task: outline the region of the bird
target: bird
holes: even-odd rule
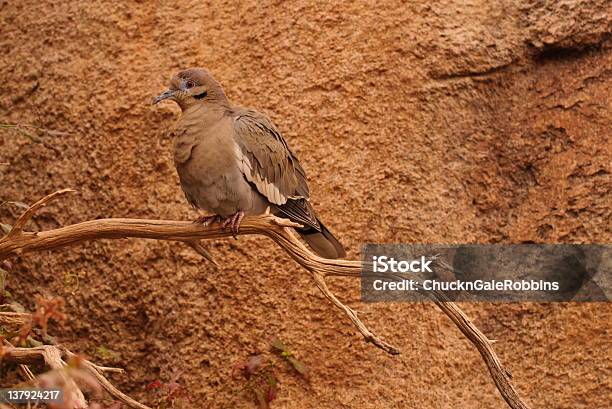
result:
[[[269,212],[279,217],[287,218],[301,226],[296,229],[297,233],[317,255],[330,259],[344,258],[346,254],[344,247],[334,235],[321,221],[310,202],[310,194],[306,174],[295,154],[272,121],[264,114],[253,109],[232,105],[220,84],[207,69],[198,67],[183,70],[172,76],[167,90],[154,98],[153,105],[165,100],[175,101],[181,109],[181,114],[173,129],[174,139],[174,160],[182,189],[188,202],[195,208],[210,214],[199,218],[195,221],[206,224],[220,222],[224,228],[231,227],[234,237],[238,234],[241,221],[245,215],[260,215]]]

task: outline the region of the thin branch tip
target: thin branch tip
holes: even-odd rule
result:
[[[59,197],[68,193],[77,192],[73,189],[67,188],[50,193],[32,205],[21,214],[17,219],[13,225],[11,230],[5,237],[5,239],[10,239],[14,238],[18,236],[22,233],[25,226],[33,217],[36,213],[39,210],[55,199]]]

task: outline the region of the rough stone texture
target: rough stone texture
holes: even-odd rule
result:
[[[600,44],[604,39],[609,38],[612,30],[612,3],[605,0],[534,0],[525,2],[521,9],[524,13],[524,25],[529,31],[528,41],[538,50],[555,49],[582,49],[589,46]]]
[[[148,103],[177,69],[198,65],[209,66],[234,101],[268,111],[299,156],[310,177],[313,199],[322,216],[348,247],[350,257],[357,258],[363,242],[566,242],[610,242],[611,87],[610,8],[608,1],[443,1],[405,4],[399,1],[329,3],[325,2],[223,1],[0,1],[0,121],[28,123],[70,133],[66,136],[41,134],[39,143],[15,132],[0,132],[0,176],[0,197],[30,202],[55,189],[75,186],[81,194],[46,208],[35,220],[33,228],[44,229],[98,217],[194,218],[178,186],[166,131],[178,113],[170,104],[152,108]],[[332,286],[378,333],[400,345],[404,354],[393,358],[364,343],[350,323],[325,301],[305,274],[267,240],[244,238],[210,244],[210,249],[225,266],[218,273],[182,244],[138,240],[102,241],[51,253],[20,258],[9,280],[10,290],[22,300],[40,292],[65,296],[71,318],[61,338],[70,346],[108,364],[124,365],[128,374],[113,377],[120,387],[146,402],[151,400],[143,386],[155,379],[168,380],[177,370],[201,407],[254,407],[250,401],[235,397],[231,365],[265,346],[270,335],[280,336],[311,369],[311,386],[284,375],[276,408],[501,408],[505,407],[477,353],[445,316],[430,304],[358,304],[359,283],[337,279]],[[603,408],[610,404],[610,304],[467,304],[462,306],[491,339],[514,376],[516,387],[533,408]],[[118,352],[117,358],[105,360],[96,353],[101,345]],[[2,209],[3,222],[16,212]],[[78,289],[71,281],[78,274]]]

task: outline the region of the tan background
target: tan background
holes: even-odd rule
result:
[[[20,1],[0,1],[0,121],[22,122],[71,133],[67,136],[40,135],[43,144],[13,132],[0,132],[0,163],[0,197],[31,202],[50,191],[71,186],[81,193],[47,208],[35,219],[34,228],[44,229],[100,217],[192,219],[197,214],[185,203],[173,165],[167,132],[178,112],[170,103],[155,108],[148,104],[174,71],[199,64],[210,68],[234,102],[268,111],[297,153],[309,175],[314,205],[356,259],[363,242],[505,243],[536,242],[610,242],[611,17],[609,1],[517,1],[361,2],[251,1],[243,3],[206,1]],[[311,369],[311,387],[284,373],[277,408],[505,408],[477,352],[432,304],[358,304],[359,283],[337,279],[332,286],[376,331],[402,348],[402,355],[393,358],[363,342],[350,323],[321,296],[307,276],[267,239],[242,238],[211,244],[210,249],[225,266],[219,273],[182,244],[139,240],[103,241],[19,259],[8,286],[21,301],[40,293],[62,295],[67,301],[70,319],[60,337],[67,345],[103,363],[124,365],[128,374],[112,377],[127,392],[150,403],[143,386],[156,379],[167,381],[175,370],[183,372],[179,381],[191,389],[197,407],[254,407],[248,399],[234,397],[230,366],[265,346],[270,335],[279,335]],[[519,391],[534,408],[605,408],[611,397],[610,304],[475,304],[462,306],[489,338],[497,339],[496,349],[513,374]],[[119,353],[107,361],[97,353],[101,345]],[[81,274],[78,289],[68,282],[73,274]],[[16,214],[3,209],[3,221]]]

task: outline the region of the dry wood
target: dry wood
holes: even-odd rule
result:
[[[31,314],[27,313],[11,312],[6,312],[2,311],[0,314],[0,324],[7,325],[13,327],[20,327],[31,321],[32,317]]]
[[[2,358],[5,361],[24,365],[44,362],[50,369],[57,370],[62,370],[67,366],[64,359],[68,360],[77,356],[68,350],[62,347],[50,345],[44,345],[44,346],[28,348],[8,348]],[[115,372],[123,371],[118,368],[108,368],[100,367],[85,359],[79,358],[79,362],[80,368],[93,377],[100,385],[105,390],[113,397],[124,403],[131,408],[142,409],[151,409],[151,408],[138,402],[122,392],[112,385],[100,372],[101,369],[106,370],[110,369]],[[88,407],[87,403],[82,393],[74,381],[67,374],[63,374],[66,384],[70,386],[64,390],[65,394],[68,389],[76,393],[75,407],[84,408]]]
[[[7,348],[2,358],[3,361],[11,362],[23,365],[32,364],[43,362],[52,370],[57,370],[66,386],[63,393],[72,393],[71,401],[75,402],[75,407],[87,409],[88,405],[83,394],[72,378],[65,373],[60,371],[67,365],[62,358],[60,350],[54,346],[48,345],[29,348]]]
[[[55,198],[72,190],[67,189],[52,194],[38,201],[19,218],[12,231],[0,241],[0,261],[12,255],[36,251],[55,249],[88,241],[101,239],[142,238],[185,242],[193,247],[199,240],[232,237],[232,231],[224,229],[218,224],[208,226],[182,221],[128,219],[121,218],[92,220],[52,230],[35,233],[22,231],[26,224],[36,211]],[[346,314],[366,340],[391,354],[399,354],[399,349],[386,342],[367,328],[352,309],[341,302],[328,288],[325,279],[330,276],[360,277],[363,262],[357,261],[324,259],[314,254],[299,240],[291,227],[297,227],[295,223],[268,214],[261,216],[244,218],[240,228],[240,235],[260,234],[271,238],[291,256],[296,262],[309,271],[318,287],[329,300]],[[457,305],[447,299],[443,294],[436,292],[424,293],[450,318],[481,354],[498,389],[509,406],[514,409],[527,409],[528,407],[520,398],[510,382],[511,375],[502,365],[492,346],[492,342],[475,326]]]

